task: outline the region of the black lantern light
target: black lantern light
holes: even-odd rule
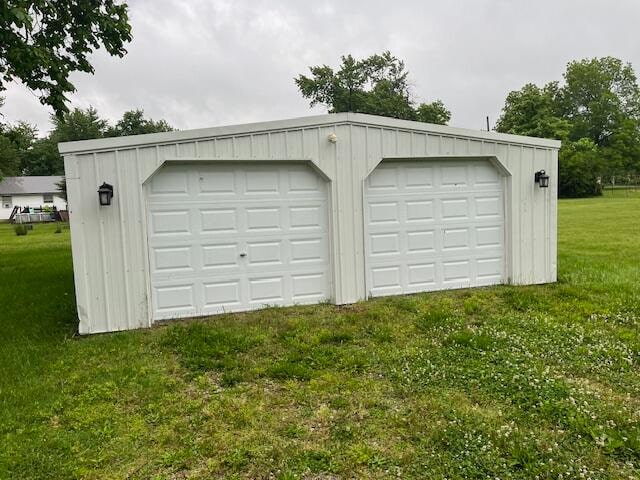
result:
[[[546,173],[545,170],[540,170],[535,173],[535,182],[538,183],[540,188],[547,188],[549,185],[549,177]]]
[[[106,206],[111,205],[111,201],[113,196],[113,186],[104,182],[99,188],[98,190],[99,202],[101,206]]]

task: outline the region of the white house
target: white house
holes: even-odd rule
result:
[[[24,176],[22,177],[5,177],[0,183],[0,219],[8,219],[10,216],[15,206],[23,208],[28,207],[36,208],[49,206],[61,210],[66,208],[66,202],[58,190],[57,183],[61,181],[63,177],[59,176]]]
[[[376,296],[501,284],[536,284],[556,281],[557,141],[449,127],[360,114],[342,113],[271,122],[63,143],[58,147],[65,160],[80,334],[148,327],[158,320],[247,310],[268,306],[328,301],[341,305]]]

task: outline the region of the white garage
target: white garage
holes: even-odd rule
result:
[[[79,329],[82,334],[148,327],[159,320],[250,310],[267,306],[325,302],[345,304],[371,297],[500,284],[530,284],[556,281],[557,141],[454,128],[360,114],[343,113],[245,125],[63,143],[58,146],[65,160]]]

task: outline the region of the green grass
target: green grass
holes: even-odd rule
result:
[[[327,305],[274,309],[174,323],[149,330],[77,338],[68,229],[56,235],[54,225],[41,225],[19,238],[7,224],[0,227],[0,478],[269,478],[292,479],[374,478],[629,479],[640,475],[640,194],[617,194],[610,198],[561,201],[559,209],[559,283],[524,287],[507,286],[380,299],[342,307]]]

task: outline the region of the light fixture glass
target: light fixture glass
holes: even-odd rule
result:
[[[546,173],[545,170],[541,170],[535,173],[535,182],[538,183],[539,187],[542,188],[547,188],[549,185],[549,177]]]
[[[99,202],[101,206],[106,206],[111,205],[111,201],[113,196],[113,186],[104,182],[103,183],[98,190]]]

